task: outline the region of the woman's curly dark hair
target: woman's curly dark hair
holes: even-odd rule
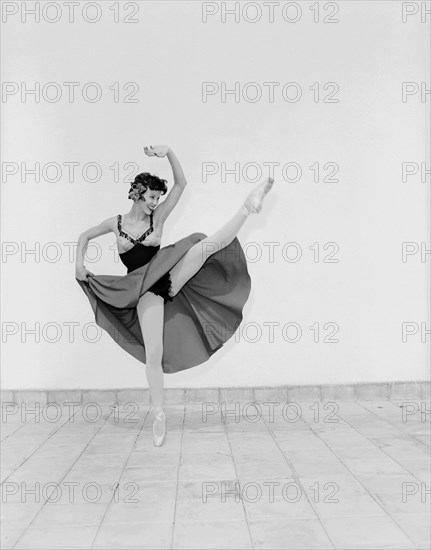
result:
[[[135,202],[142,199],[144,194],[148,188],[154,191],[161,191],[162,195],[166,194],[168,190],[167,184],[167,180],[159,178],[159,177],[146,172],[137,175],[134,180],[129,191],[128,198],[133,200]]]

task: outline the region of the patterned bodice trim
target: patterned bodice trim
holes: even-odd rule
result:
[[[124,237],[125,238],[134,244],[136,244],[142,242],[153,230],[153,212],[151,212],[150,217],[150,226],[145,233],[142,234],[139,238],[135,239],[134,239],[122,230],[122,218],[121,214],[117,215],[117,225],[120,237]]]

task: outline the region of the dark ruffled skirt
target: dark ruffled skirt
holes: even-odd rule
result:
[[[237,238],[224,248],[211,255],[200,269],[172,299],[166,299],[166,290],[169,284],[169,271],[193,245],[207,237],[202,233],[194,233],[161,249],[147,264],[123,276],[103,275],[90,276],[87,282],[76,280],[87,296],[95,315],[95,321],[103,329],[126,351],[141,362],[146,363],[145,347],[136,307],[140,298],[145,292],[159,289],[164,297],[164,320],[162,369],[166,373],[175,373],[205,363],[235,332],[243,319],[242,310],[250,294],[251,282],[243,250]]]

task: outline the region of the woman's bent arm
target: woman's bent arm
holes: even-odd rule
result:
[[[89,239],[83,235],[85,234],[81,234],[78,239],[77,245],[76,262],[76,269],[82,269],[84,266],[84,258],[90,239]]]
[[[113,224],[115,220],[115,217],[112,217],[105,220],[100,224],[89,229],[84,232],[79,236],[77,244],[76,263],[76,272],[84,270],[84,258],[87,247],[90,240],[113,231]]]

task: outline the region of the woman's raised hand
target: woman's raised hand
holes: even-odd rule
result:
[[[150,156],[165,157],[168,153],[170,148],[166,145],[160,145],[156,146],[144,147],[145,155]]]

